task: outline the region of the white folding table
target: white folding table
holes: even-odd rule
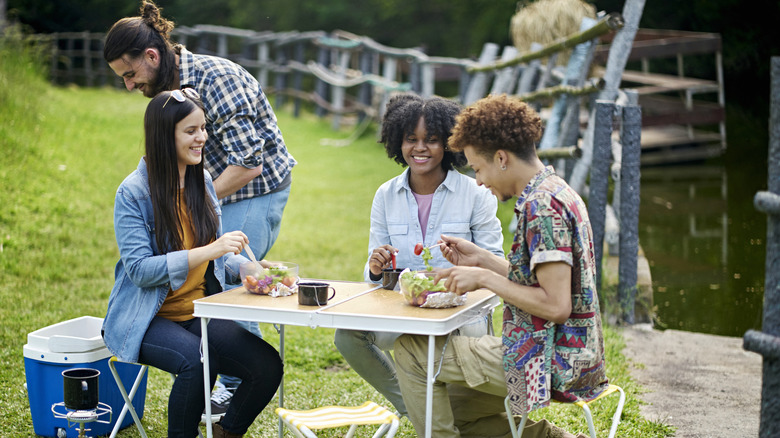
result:
[[[434,377],[434,355],[435,337],[448,334],[478,316],[484,316],[500,303],[499,298],[490,291],[480,290],[468,293],[466,305],[444,309],[434,309],[420,308],[408,305],[401,294],[370,283],[329,280],[314,280],[328,282],[336,291],[335,297],[323,307],[298,305],[297,295],[285,297],[273,297],[251,294],[241,287],[194,301],[194,316],[201,318],[202,342],[208,343],[207,323],[212,318],[270,323],[283,325],[280,331],[280,354],[284,360],[284,325],[290,325],[357,330],[394,332],[424,335],[428,335],[428,376],[426,400],[426,438],[431,437],[432,411],[432,393]],[[210,382],[208,348],[203,348],[204,380],[205,398],[209,400],[211,391]],[[210,403],[206,402],[206,421],[207,438],[212,438]],[[280,406],[283,406],[283,385],[280,389]],[[282,435],[281,423],[278,435]]]

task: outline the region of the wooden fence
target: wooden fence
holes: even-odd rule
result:
[[[210,54],[233,60],[254,74],[265,91],[275,98],[274,106],[282,106],[292,99],[296,117],[305,101],[311,104],[319,116],[331,115],[334,129],[340,128],[343,115],[355,114],[361,119],[380,120],[388,96],[393,92],[412,91],[423,96],[438,95],[448,96],[466,105],[491,92],[504,92],[523,96],[527,100],[550,98],[564,93],[575,94],[592,93],[600,89],[597,78],[578,88],[561,84],[562,73],[555,71],[554,56],[546,67],[541,65],[539,59],[583,41],[582,35],[562,40],[558,46],[523,55],[523,62],[509,67],[495,63],[499,47],[487,42],[479,60],[430,56],[416,48],[399,49],[382,45],[370,38],[343,31],[281,32],[261,32],[210,25],[198,25],[193,27],[179,27],[174,30],[172,39],[183,44],[195,53]],[[73,83],[85,86],[124,86],[108,67],[102,57],[103,33],[80,32],[52,34],[40,37],[51,45],[51,80],[59,85]],[[619,19],[613,14],[602,19],[586,37],[592,39],[618,28]],[[500,59],[505,62],[517,56],[517,51],[512,47],[505,47]]]

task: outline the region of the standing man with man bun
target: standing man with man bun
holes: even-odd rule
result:
[[[212,56],[193,54],[181,45],[172,43],[169,37],[175,23],[162,17],[159,9],[152,1],[141,0],[140,16],[122,18],[111,27],[105,39],[104,58],[114,72],[123,79],[128,91],[137,89],[150,98],[163,91],[190,87],[196,90],[205,107],[208,138],[205,145],[205,166],[213,178],[217,196],[220,200],[224,231],[242,230],[248,237],[250,248],[258,259],[263,259],[278,237],[283,211],[289,196],[291,184],[291,171],[296,162],[287,150],[274,113],[257,80],[242,67],[227,59]],[[238,386],[239,379],[222,375],[220,381],[228,391],[219,386],[212,396],[212,413],[225,413],[234,388]],[[256,323],[240,322],[245,328],[262,338]]]

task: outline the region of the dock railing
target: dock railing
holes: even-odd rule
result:
[[[777,399],[780,388],[780,57],[772,57],[771,62],[771,100],[769,126],[770,133],[768,156],[768,190],[756,193],[754,204],[757,210],[767,214],[766,261],[762,331],[748,330],[744,336],[744,349],[763,355],[763,372],[761,414],[759,433],[760,438],[780,437],[780,404]]]

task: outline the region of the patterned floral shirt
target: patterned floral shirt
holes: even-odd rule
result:
[[[273,111],[257,80],[242,67],[226,59],[205,55],[196,55],[182,48],[180,55],[180,87],[192,87],[198,92],[206,110],[208,140],[205,145],[204,164],[214,180],[230,165],[252,168],[263,166],[261,175],[236,192],[220,200],[222,205],[266,194],[279,187],[289,175],[296,162],[287,149]]]
[[[532,178],[517,202],[515,210],[519,220],[509,258],[510,265],[509,279],[522,285],[539,286],[534,269],[540,264],[550,262],[564,262],[572,266],[571,292],[572,312],[565,324],[560,325],[532,315],[513,305],[505,303],[502,336],[504,352],[504,365],[512,409],[515,414],[521,414],[549,405],[551,399],[568,402],[592,399],[606,388],[604,345],[598,299],[595,283],[596,272],[591,228],[585,205],[577,193],[555,174],[552,167],[547,167]]]

